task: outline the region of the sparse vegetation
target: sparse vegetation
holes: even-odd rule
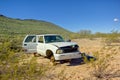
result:
[[[30,57],[27,57],[24,53],[20,52],[19,53],[17,48],[19,47],[14,46],[17,45],[14,41],[14,45],[13,46],[13,42],[5,40],[4,41],[4,42],[0,44],[0,80],[15,80],[17,79],[22,80],[29,79],[27,80],[32,80],[36,79],[40,80],[44,74],[49,68],[44,66],[45,65],[39,64],[36,62],[36,58],[34,57],[29,61],[23,60]]]
[[[117,62],[119,59],[119,54],[120,48],[118,45],[120,45],[120,32],[116,31],[112,31],[111,33],[102,33],[98,32],[94,34],[92,34],[92,32],[88,30],[83,30],[78,33],[73,33],[61,28],[62,27],[58,27],[55,25],[44,21],[32,20],[28,20],[14,19],[3,16],[5,15],[0,15],[0,80],[35,80],[33,79],[40,80],[48,79],[51,80],[57,80],[55,79],[61,80],[65,80],[69,79],[72,80],[78,78],[76,79],[89,80],[107,80],[118,77],[120,80],[120,68],[119,70],[120,65],[119,63],[115,64],[119,67],[112,66],[115,65],[110,62],[112,61],[115,62],[114,59],[114,58],[118,57]],[[100,50],[96,51],[98,52],[94,52],[95,54],[94,56],[98,59],[95,61],[92,60],[88,62],[86,58],[85,57],[85,62],[90,64],[85,64],[77,66],[65,66],[68,68],[64,68],[64,64],[60,65],[57,65],[51,68],[50,69],[50,65],[46,65],[45,63],[42,64],[37,61],[36,61],[38,57],[31,57],[30,55],[28,56],[21,51],[21,46],[23,38],[26,34],[42,34],[46,33],[56,33],[61,34],[65,37],[72,39],[78,39],[78,42],[80,41],[79,39],[84,38],[86,39],[87,38],[92,41],[98,40],[94,38],[99,38],[103,40],[106,45]],[[88,45],[88,43],[86,47],[81,46],[81,41],[80,44],[80,49],[86,50],[86,52],[93,51],[101,47],[95,47],[99,45],[100,44],[94,45],[96,46]],[[55,70],[59,70],[59,72],[55,74]],[[119,43],[116,45],[112,45],[114,44],[112,43]],[[84,44],[87,43],[83,41],[82,43]],[[89,73],[86,77],[86,74],[85,73]],[[89,50],[92,48],[94,50]],[[95,44],[93,43],[91,42],[91,44]],[[53,70],[53,72],[50,71]],[[69,75],[69,76],[66,75],[70,74]],[[87,76],[90,75],[90,77]]]
[[[98,52],[94,53],[95,57],[96,55],[97,60],[95,62],[91,62],[91,63],[93,70],[89,73],[92,73],[90,75],[96,80],[106,80],[111,79],[116,77],[120,77],[120,69],[117,69],[113,67],[110,63],[112,62],[113,59],[114,61],[114,55],[116,55],[116,52],[114,50],[110,53],[102,54]],[[110,48],[107,50],[112,50]]]
[[[106,45],[112,45],[112,43],[120,43],[120,33],[117,31],[112,31],[108,36],[107,34],[105,41]]]
[[[52,23],[40,20],[26,19],[25,20],[17,19],[9,18],[4,16],[0,16],[0,36],[5,34],[7,35],[11,35],[9,34],[13,35],[17,35],[17,36],[22,34],[23,36],[27,34],[47,34],[51,33],[55,34],[54,33],[63,35],[64,36],[65,36],[72,33],[72,32],[66,30],[61,27],[59,27],[59,26]]]

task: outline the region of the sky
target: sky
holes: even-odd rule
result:
[[[0,0],[0,14],[13,18],[28,19],[33,19],[42,20],[46,21],[51,22],[64,28],[68,30],[73,32],[77,32],[81,30],[91,30],[93,33],[100,32],[108,33],[112,31],[112,30],[116,30],[120,31],[120,0]]]

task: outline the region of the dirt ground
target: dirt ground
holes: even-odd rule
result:
[[[47,72],[45,77],[43,77],[43,80],[99,80],[97,79],[102,80],[120,80],[120,75],[115,76],[115,75],[111,77],[106,78],[102,78],[98,79],[93,75],[91,75],[91,74],[94,69],[95,68],[91,66],[91,63],[83,63],[82,64],[81,59],[74,59],[70,61],[72,62],[68,62],[61,64],[59,63],[55,66],[51,65],[50,60],[46,58],[42,57],[37,57],[37,61],[39,64],[43,64],[47,66],[50,66],[50,70],[48,71]],[[120,72],[120,46],[116,45],[112,46],[105,46],[102,39],[91,39],[93,40],[87,39],[75,39],[71,41],[78,43],[80,51],[83,52],[88,53],[86,54],[93,55],[95,53],[100,53],[101,56],[105,56],[107,54],[113,54],[111,59],[109,63],[110,64],[109,67],[112,68],[113,71],[116,70],[119,72]]]

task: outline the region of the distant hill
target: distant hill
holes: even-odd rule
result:
[[[47,34],[51,33],[56,34],[60,34],[65,35],[73,33],[59,26],[49,22],[40,20],[27,19],[21,20],[23,19],[16,19],[7,17],[3,15],[0,15],[0,34]]]

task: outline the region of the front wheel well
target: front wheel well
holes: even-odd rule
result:
[[[53,54],[53,52],[51,50],[47,50],[46,53],[46,55],[49,59]]]

